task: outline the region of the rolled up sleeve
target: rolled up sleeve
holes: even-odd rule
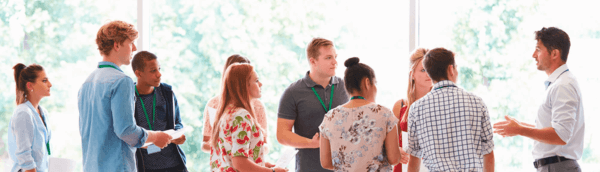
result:
[[[22,111],[17,113],[12,120],[11,128],[14,135],[15,136],[16,148],[15,154],[18,161],[18,165],[19,165],[21,169],[29,170],[37,167],[32,154],[33,150],[32,149],[34,138],[35,131],[34,120],[27,112]]]
[[[422,157],[422,153],[421,148],[418,141],[417,132],[417,121],[418,121],[415,113],[416,111],[415,106],[411,106],[409,112],[408,120],[407,125],[409,138],[408,136],[408,147],[405,151],[413,156],[421,158]]]
[[[564,85],[559,85],[553,90],[554,92],[551,99],[552,113],[552,120],[551,124],[558,136],[567,144],[573,134],[574,127],[576,123],[577,108],[579,107],[579,97],[577,93],[576,89],[567,84],[562,84]]]
[[[492,152],[494,148],[493,133],[492,126],[490,120],[489,113],[487,107],[484,102],[480,98],[479,103],[481,106],[481,111],[483,116],[481,118],[481,132],[482,130],[481,136],[481,140],[480,140],[482,144],[481,155],[485,155],[490,153]]]
[[[113,121],[114,131],[118,137],[129,145],[133,147],[140,147],[146,142],[147,138],[147,132],[142,128],[137,126],[135,121],[134,114],[135,101],[134,90],[135,86],[130,78],[126,77],[119,80],[115,83],[115,90],[112,95],[111,102],[111,109]]]

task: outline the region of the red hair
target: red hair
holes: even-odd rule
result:
[[[250,102],[251,98],[249,94],[248,85],[250,81],[252,72],[254,72],[252,65],[245,63],[234,63],[227,68],[223,76],[223,80],[221,94],[221,100],[219,105],[217,109],[216,119],[213,125],[214,129],[211,138],[211,146],[216,148],[219,132],[221,130],[220,123],[221,119],[224,115],[227,106],[231,105],[235,108],[241,108],[245,109],[250,113],[252,122],[257,126],[257,129],[264,133],[264,130],[262,130],[262,126],[260,126],[256,120],[254,110]]]
[[[128,39],[135,40],[138,36],[138,31],[134,27],[134,25],[127,23],[122,21],[116,20],[103,25],[98,31],[96,39],[96,43],[101,54],[109,56],[112,49],[113,49],[114,43],[117,43],[121,45]]]

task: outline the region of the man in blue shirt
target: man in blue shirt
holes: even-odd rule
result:
[[[83,83],[78,95],[78,105],[80,117],[80,131],[82,142],[83,164],[83,171],[90,172],[127,172],[136,171],[134,155],[135,148],[142,147],[144,143],[154,143],[159,149],[168,145],[172,137],[163,132],[147,131],[136,125],[134,117],[134,105],[135,101],[134,90],[135,86],[132,79],[123,73],[119,66],[130,64],[131,53],[137,49],[133,43],[138,33],[131,24],[120,21],[113,21],[102,26],[98,32],[96,40],[100,53],[103,57],[103,61],[99,63],[98,67]]]
[[[180,113],[176,97],[173,92],[171,86],[161,82],[161,77],[160,66],[156,55],[147,51],[141,51],[135,55],[132,61],[132,68],[137,78],[136,89],[135,118],[137,125],[147,130],[159,131],[163,131],[171,129],[178,130],[183,128],[181,121]],[[183,172],[187,171],[185,164],[185,155],[179,146],[185,142],[185,134],[183,136],[175,139],[166,147],[161,150],[153,146],[148,147],[148,149],[138,149],[136,153],[137,164],[139,172]]]

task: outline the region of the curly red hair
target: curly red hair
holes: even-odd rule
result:
[[[114,46],[114,43],[118,43],[122,45],[125,41],[129,39],[133,40],[138,37],[138,32],[133,25],[122,21],[116,20],[103,25],[98,31],[96,39],[96,43],[101,54],[105,55],[109,55]]]

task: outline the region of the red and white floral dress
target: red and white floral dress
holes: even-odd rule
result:
[[[220,129],[217,142],[218,142],[217,147],[211,147],[211,155],[210,159],[211,171],[216,172],[231,172],[240,171],[233,167],[232,158],[238,156],[246,157],[250,160],[261,166],[266,165],[263,158],[264,150],[264,137],[253,121],[249,112],[242,108],[227,108],[224,113],[220,123]]]

